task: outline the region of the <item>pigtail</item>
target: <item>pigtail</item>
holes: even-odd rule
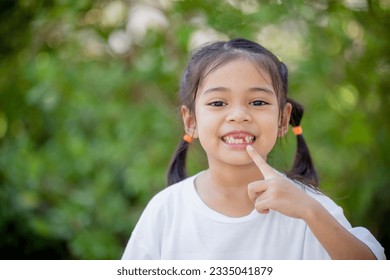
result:
[[[168,186],[174,184],[187,178],[186,164],[187,150],[188,152],[189,143],[183,140],[181,140],[172,158],[168,168],[167,177],[167,182]]]
[[[289,171],[288,176],[293,179],[296,179],[317,188],[319,183],[318,176],[316,171],[311,157],[310,152],[302,133],[297,133],[297,149],[293,165],[291,170]],[[292,110],[291,114],[290,123],[293,127],[299,127],[300,125],[304,110],[303,106],[297,102],[289,98],[288,97],[288,102],[292,104]]]

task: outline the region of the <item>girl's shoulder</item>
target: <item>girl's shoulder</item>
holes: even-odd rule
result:
[[[167,206],[182,202],[183,201],[188,201],[188,196],[191,196],[193,192],[191,191],[194,187],[194,180],[197,175],[194,175],[174,184],[167,187],[158,192],[149,202],[148,205],[161,206]]]

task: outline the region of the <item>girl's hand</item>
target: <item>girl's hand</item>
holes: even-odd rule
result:
[[[288,179],[283,177],[267,164],[263,158],[256,152],[252,146],[247,146],[247,151],[250,156],[259,169],[264,178],[265,179],[253,182],[248,185],[248,193],[249,197],[254,204],[257,211],[263,214],[267,214],[270,209],[277,211],[285,215],[295,218],[300,218],[305,219],[305,214],[309,212],[308,210],[315,205],[316,201],[291,183]]]
[[[319,241],[332,259],[376,259],[376,257],[368,247],[340,224],[321,204],[296,187],[287,179],[281,176],[271,168],[259,154],[251,146],[247,146],[247,151],[263,175],[264,179],[250,183],[248,186],[248,193],[250,198],[255,205],[256,210],[261,213],[268,213],[270,209],[277,211],[285,215],[295,218],[301,218],[306,222],[314,235]]]

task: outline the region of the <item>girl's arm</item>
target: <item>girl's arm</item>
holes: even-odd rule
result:
[[[328,253],[332,259],[377,259],[369,247],[357,238],[340,224],[319,202],[294,186],[290,181],[283,177],[270,167],[258,153],[249,145],[247,151],[263,175],[264,179],[249,184],[248,189],[249,198],[253,201],[258,212],[266,214],[271,209],[279,212],[290,217],[303,219],[308,225],[313,233]]]
[[[302,218],[308,225],[313,233],[328,253],[332,259],[376,259],[376,257],[369,248],[368,246],[361,241],[346,229],[316,200],[307,195],[310,205],[306,210],[302,217]]]

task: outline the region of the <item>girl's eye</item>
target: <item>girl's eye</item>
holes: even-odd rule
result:
[[[255,106],[262,106],[268,104],[268,103],[261,100],[256,100],[251,102],[248,104]]]
[[[226,105],[226,103],[222,101],[214,101],[207,104],[214,107],[221,107],[225,105]]]

